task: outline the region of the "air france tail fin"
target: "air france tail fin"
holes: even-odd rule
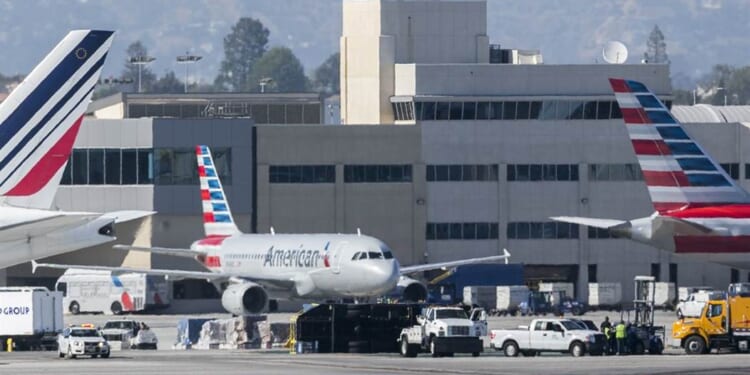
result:
[[[656,211],[661,213],[693,207],[750,202],[750,197],[685,131],[681,125],[670,113],[663,103],[640,82],[621,79],[609,79],[619,106],[653,204]]]
[[[206,236],[226,236],[240,233],[234,222],[222,185],[218,176],[209,147],[202,145],[196,146],[198,170],[203,211],[204,227]]]
[[[69,33],[0,105],[0,193],[2,203],[20,207],[46,209],[50,208],[80,127],[85,109],[88,105],[112,41],[113,31],[77,30]]]

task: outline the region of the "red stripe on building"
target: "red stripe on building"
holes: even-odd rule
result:
[[[623,79],[610,78],[609,81],[614,92],[617,93],[626,93],[630,92],[630,89],[625,82],[625,80]]]
[[[647,186],[668,186],[673,187],[690,186],[687,177],[683,171],[646,171],[642,171]]]
[[[650,124],[651,122],[644,110],[641,108],[620,108],[623,118],[624,122],[628,124]]]
[[[663,140],[632,140],[633,147],[635,151],[636,155],[671,155],[671,152],[669,148]]]
[[[32,195],[38,192],[50,182],[51,178],[65,165],[72,151],[73,146],[82,121],[82,115],[43,156],[15,186],[4,195],[10,196],[27,196]]]
[[[215,222],[214,215],[213,213],[207,212],[209,213],[204,213],[203,216],[204,222]]]
[[[208,190],[206,189],[201,189],[201,200],[205,201],[210,200],[210,194]]]
[[[206,177],[206,174],[204,166],[198,166],[198,172],[200,177]]]
[[[750,253],[750,235],[745,235],[741,236],[675,236],[675,253]]]
[[[750,205],[742,204],[728,204],[722,205],[718,203],[712,203],[711,206],[697,207],[691,204],[689,208],[680,211],[676,211],[672,213],[668,213],[668,216],[679,218],[717,218],[740,219],[750,219]]]

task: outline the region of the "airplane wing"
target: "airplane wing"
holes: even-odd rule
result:
[[[697,223],[678,218],[667,216],[658,215],[654,217],[654,225],[655,231],[666,225],[671,225],[674,235],[699,236],[704,236],[718,234],[713,229]]]
[[[146,247],[126,245],[114,245],[112,249],[121,250],[132,250],[149,252],[159,254],[175,256],[194,258],[197,256],[204,256],[208,254],[206,252],[188,249],[176,248],[154,247]]]
[[[222,273],[206,271],[168,270],[164,269],[149,269],[129,267],[116,267],[102,266],[80,265],[70,265],[46,263],[38,263],[32,260],[32,273],[35,273],[37,268],[69,269],[70,268],[92,270],[107,271],[119,273],[130,273],[128,272],[165,276],[175,278],[189,278],[215,280],[227,279],[238,276]]]
[[[615,227],[620,225],[627,224],[627,221],[610,219],[605,219],[591,218],[581,217],[561,216],[556,217],[550,217],[550,219],[557,221],[570,223],[588,226],[597,228],[606,229],[611,229]]]
[[[503,249],[503,255],[500,255],[485,257],[465,259],[454,261],[426,264],[404,267],[400,269],[401,274],[408,274],[435,269],[456,267],[462,265],[482,263],[490,263],[504,260],[506,264],[511,255],[506,249]]]
[[[85,213],[75,214],[69,213],[61,214],[24,222],[11,224],[0,227],[0,233],[4,241],[9,241],[40,236],[51,232],[70,228],[78,226],[84,223],[97,218],[100,214]]]

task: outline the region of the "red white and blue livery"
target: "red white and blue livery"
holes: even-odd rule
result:
[[[93,91],[112,42],[113,32],[98,30],[77,30],[69,33],[0,105],[0,255],[0,269],[37,258],[53,255],[113,241],[111,224],[144,216],[151,213],[128,211],[105,214],[85,212],[67,212],[50,210],[53,200]]]
[[[649,217],[627,221],[563,216],[551,219],[606,229],[615,234],[662,249],[684,254],[706,255],[712,261],[729,264],[749,263],[750,243],[750,197],[699,144],[692,139],[661,101],[640,82],[621,79],[609,79],[619,105],[634,150],[642,171],[655,212]]]
[[[222,304],[227,311],[237,315],[246,315],[260,312],[267,306],[270,299],[328,300],[338,298],[361,298],[385,295],[395,288],[401,288],[405,299],[418,300],[426,298],[426,288],[420,282],[402,275],[428,270],[465,264],[506,260],[511,256],[506,250],[501,255],[406,267],[401,267],[386,244],[376,238],[360,234],[277,234],[272,231],[268,234],[246,234],[237,229],[208,146],[196,146],[205,237],[193,243],[189,249],[161,248],[147,248],[128,246],[114,246],[119,249],[148,251],[153,253],[196,258],[207,270],[199,271],[49,264],[33,263],[34,269],[38,267],[61,268],[76,268],[122,272],[136,272],[180,278],[196,278],[212,280],[217,285],[228,281],[229,285],[222,293]]]

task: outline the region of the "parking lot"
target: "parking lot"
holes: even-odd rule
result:
[[[652,374],[715,373],[739,374],[748,372],[746,365],[750,355],[741,354],[686,356],[681,350],[669,349],[661,356],[586,357],[578,358],[557,354],[548,354],[532,358],[508,358],[489,349],[478,358],[459,356],[452,358],[432,358],[425,354],[415,359],[403,358],[396,354],[315,354],[291,355],[286,349],[253,350],[172,350],[176,335],[176,323],[183,315],[136,315],[129,317],[149,324],[160,339],[159,351],[139,351],[133,350],[115,351],[108,360],[82,358],[74,360],[58,359],[55,352],[20,352],[0,354],[0,373],[27,374],[44,373],[144,373],[177,374],[195,373],[244,374],[250,371],[266,374],[377,374],[390,373],[407,374],[430,373],[491,374],[543,373],[566,374],[615,374],[648,373]],[[511,328],[528,323],[532,317],[491,317],[489,321],[490,329]],[[112,317],[103,315],[66,316],[66,324],[90,323],[101,325]],[[656,323],[666,326],[668,340],[675,313],[658,311],[656,315]],[[600,324],[605,315],[616,321],[621,315],[616,312],[590,312],[582,317]],[[273,322],[288,322],[291,314],[269,314],[269,320]],[[226,314],[190,315],[189,317],[227,318]]]

